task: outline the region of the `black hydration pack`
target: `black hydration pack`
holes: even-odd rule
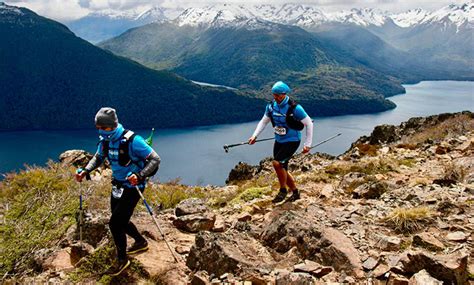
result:
[[[129,153],[130,147],[130,143],[132,143],[136,135],[133,131],[129,130],[124,130],[120,138],[119,146],[118,153],[119,151],[118,159],[119,165],[125,167],[129,166],[131,162],[138,166],[138,161],[133,161]],[[105,156],[110,162],[109,154],[110,144],[109,146],[110,140],[102,140],[98,143],[102,142],[102,152]],[[152,176],[156,174],[159,168],[157,168],[148,176]]]
[[[119,165],[126,167],[127,166],[131,163],[134,163],[131,158],[129,152],[129,147],[131,142],[132,142],[136,135],[133,131],[127,130],[125,130],[122,134],[120,138],[119,149],[119,153],[118,157]],[[110,160],[109,156],[109,152],[110,146],[109,145],[110,141],[108,140],[102,140],[102,153]]]
[[[295,130],[300,131],[304,129],[304,124],[294,118],[294,110],[298,104],[298,103],[290,98],[288,102],[289,106],[288,110],[286,114],[286,119],[285,117],[287,127]],[[269,116],[273,127],[275,127],[275,123],[273,117],[271,113],[273,112],[273,102],[269,104],[271,109],[270,116]]]

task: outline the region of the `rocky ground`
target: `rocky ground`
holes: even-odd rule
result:
[[[398,126],[380,126],[375,128],[371,136],[359,138],[345,154],[335,157],[322,154],[297,155],[290,165],[302,193],[302,199],[292,203],[271,204],[271,200],[278,189],[269,159],[263,160],[257,167],[239,163],[229,175],[228,187],[208,187],[204,190],[213,192],[212,196],[182,200],[175,208],[158,211],[156,217],[163,233],[172,250],[172,254],[149,215],[140,207],[132,219],[149,240],[151,250],[133,257],[134,266],[117,279],[102,279],[99,273],[78,281],[84,282],[126,282],[168,284],[330,284],[340,283],[361,284],[474,284],[474,118],[471,112],[412,119]],[[78,243],[78,228],[75,224],[54,248],[38,250],[36,275],[9,281],[31,282],[40,281],[58,282],[77,281],[78,268],[86,268],[92,257],[96,258],[111,243],[107,225],[108,211],[88,208],[82,242]]]

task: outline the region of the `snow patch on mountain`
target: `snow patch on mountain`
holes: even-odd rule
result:
[[[297,4],[271,5],[273,4],[253,5],[221,4],[208,6],[201,8],[190,8],[185,10],[182,14],[178,16],[177,21],[180,25],[200,26],[205,25],[229,25],[229,23],[234,23],[239,25],[244,21],[254,18],[264,21],[268,21],[283,24],[288,24],[303,27],[313,27],[328,23],[334,23],[353,24],[365,27],[372,26],[382,26],[391,20],[397,25],[403,28],[407,28],[426,23],[434,23],[439,22],[447,24],[453,23],[459,27],[467,23],[472,23],[474,16],[474,3],[470,3],[459,5],[450,5],[434,12],[418,9],[411,10],[403,13],[395,14],[371,8],[355,9],[330,13],[324,11],[314,6]]]
[[[10,6],[4,3],[5,2],[0,2],[0,14],[11,14],[22,15],[23,13],[19,8],[12,6]]]
[[[389,17],[389,13],[385,12],[375,9],[367,8],[362,9],[352,9],[348,11],[343,11],[334,13],[329,17],[331,21],[343,23],[349,23],[358,25],[366,27],[371,25],[380,26],[384,25]]]
[[[456,25],[459,29],[462,25],[469,24],[472,28],[474,21],[474,3],[470,2],[472,3],[468,3],[460,5],[453,4],[445,7],[434,12],[428,17],[426,17],[422,22],[421,20],[421,24],[432,23],[452,23]]]
[[[394,22],[397,25],[404,28],[410,27],[416,25],[420,23],[427,18],[430,14],[431,13],[422,9],[413,9],[406,12],[398,14],[392,15],[391,18]]]
[[[180,15],[174,21],[180,26],[188,25],[193,26],[222,25],[229,23],[237,23],[251,19],[257,17],[252,13],[245,7],[240,5],[220,4],[218,5],[209,6],[201,8],[188,8]]]

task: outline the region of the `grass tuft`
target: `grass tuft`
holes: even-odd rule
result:
[[[433,213],[429,208],[425,207],[417,207],[413,208],[396,208],[385,218],[385,222],[399,232],[408,233],[414,232],[420,229],[422,225],[427,223],[431,221]]]
[[[230,202],[233,203],[248,202],[255,199],[261,198],[262,196],[271,194],[272,190],[271,187],[254,187],[246,189],[242,192]]]

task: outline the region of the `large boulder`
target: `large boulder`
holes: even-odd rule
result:
[[[258,167],[249,165],[249,164],[243,162],[239,162],[231,171],[229,174],[228,178],[226,180],[226,184],[232,184],[239,181],[244,181],[253,178],[257,171]]]
[[[320,236],[320,232],[315,230],[312,219],[308,217],[306,218],[294,211],[286,211],[279,215],[276,215],[270,223],[264,227],[261,235],[261,239],[264,244],[280,253],[284,253],[288,251],[294,246],[298,246],[302,241],[298,241],[299,235],[303,236],[314,237],[319,240]],[[304,255],[308,255],[312,254],[313,248],[311,243],[305,244],[308,248],[304,250]],[[314,230],[314,234],[311,234]]]
[[[92,216],[92,214],[88,214],[90,215],[85,215],[84,223],[82,227],[82,241],[91,245],[96,248],[97,246],[103,238],[107,237],[109,233],[109,228],[108,226],[109,218],[105,217],[101,215]],[[81,226],[77,225],[75,236],[76,240],[80,240],[80,227]]]
[[[333,228],[325,228],[322,233],[320,245],[321,251],[321,255],[323,264],[330,265],[338,271],[345,271],[355,275],[355,277],[360,278],[364,277],[362,266],[361,259],[351,240],[339,231]]]
[[[370,137],[370,144],[374,145],[377,144],[386,144],[394,142],[400,139],[399,130],[396,126],[390,125],[380,125],[375,127]]]
[[[216,215],[212,213],[208,212],[206,213],[194,214],[182,216],[179,217],[173,221],[173,225],[177,228],[184,231],[194,233],[201,231],[210,231],[214,226],[216,219]]]
[[[444,283],[443,282],[436,279],[431,276],[426,270],[422,270],[411,277],[409,281],[409,285],[441,285]]]
[[[467,269],[468,259],[468,254],[464,252],[458,252],[453,254],[436,256],[420,251],[409,251],[400,260],[401,265],[405,275],[412,275],[424,269],[433,277],[446,283],[447,284],[465,284],[467,281],[468,273]]]
[[[317,221],[311,218],[311,214],[307,212],[303,213],[299,213],[294,211],[287,211],[276,217],[263,229],[261,236],[263,243],[281,253],[284,253],[295,246],[302,258],[320,262],[325,265],[330,266],[339,271],[345,271],[359,278],[363,277],[362,265],[360,257],[351,240],[342,233],[336,229],[319,226]]]
[[[245,271],[271,270],[272,266],[275,262],[273,258],[266,248],[256,240],[246,234],[234,231],[224,233],[200,232],[196,235],[195,243],[192,247],[186,262],[187,266],[193,270],[204,270],[211,274],[219,276],[225,273],[235,273]]]
[[[356,199],[361,197],[367,199],[376,199],[378,198],[387,191],[388,187],[387,183],[382,181],[370,181],[368,182],[363,184],[359,186],[353,191],[353,195]]]
[[[182,201],[176,206],[175,211],[175,215],[178,217],[186,215],[202,213],[208,212],[210,210],[209,209],[206,205],[204,200],[196,198],[191,198]]]
[[[93,155],[83,150],[68,150],[61,154],[60,154],[59,158],[60,162],[67,165],[71,165],[75,167],[85,167]]]

